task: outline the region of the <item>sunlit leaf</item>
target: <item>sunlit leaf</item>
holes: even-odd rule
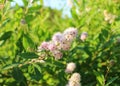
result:
[[[99,86],[104,86],[104,80],[105,82],[104,75],[103,74],[99,72],[94,70],[94,73],[98,82],[99,82]]]
[[[24,35],[23,40],[23,45],[26,50],[34,48],[34,43],[32,39],[27,35]]]

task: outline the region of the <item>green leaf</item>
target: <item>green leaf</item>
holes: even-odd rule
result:
[[[32,52],[25,52],[27,53],[23,53],[19,54],[19,56],[24,58],[25,59],[29,59],[36,58],[40,57],[38,55]]]
[[[104,86],[104,80],[105,82],[104,75],[103,74],[97,71],[93,70],[94,74],[95,74],[96,78],[99,83],[98,82],[99,85],[100,86]]]
[[[24,6],[27,6],[29,2],[26,0],[22,0],[24,4]]]
[[[6,70],[11,69],[18,66],[19,64],[18,63],[14,64],[16,63],[8,65],[7,65],[2,68],[2,70]]]
[[[8,18],[4,21],[3,21],[2,25],[0,27],[4,27],[6,24],[10,22],[10,19]]]
[[[42,71],[41,72],[41,67],[39,65],[35,64],[32,65],[41,73]]]
[[[117,79],[118,79],[118,76],[115,77],[108,81],[108,83],[104,86],[109,86],[111,83]]]
[[[105,41],[105,37],[104,39],[102,32],[101,34],[100,32],[99,37],[100,42],[104,42]]]
[[[13,72],[12,73],[13,77],[16,81],[21,82],[24,80],[24,76],[22,72],[19,68],[15,67],[17,68],[13,68]]]
[[[4,46],[5,41],[3,40],[1,41],[0,42],[0,48],[3,44]]]
[[[2,16],[0,13],[0,21],[2,17]]]
[[[10,38],[12,34],[12,31],[7,31],[9,32],[5,32],[0,38],[0,42],[2,40],[6,40]]]
[[[102,33],[107,39],[109,32],[108,34],[108,30],[104,29],[103,28]]]
[[[29,23],[35,19],[34,16],[29,14],[30,15],[26,15],[25,19],[27,23]]]
[[[34,43],[31,38],[27,35],[24,35],[23,40],[23,45],[26,50],[33,48],[34,48]]]

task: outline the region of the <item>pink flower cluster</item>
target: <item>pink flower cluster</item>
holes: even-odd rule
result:
[[[62,52],[60,51],[65,50],[69,50],[71,46],[72,41],[75,39],[78,33],[77,29],[72,27],[71,27],[67,29],[63,32],[64,33],[58,32],[54,34],[51,41],[47,42],[45,42],[45,41],[41,43],[42,44],[38,47],[38,51],[47,50],[45,51],[50,51],[55,58],[55,59],[59,59],[62,58]]]
[[[38,51],[47,50],[45,51],[50,51],[55,58],[56,59],[61,59],[63,55],[61,51],[65,51],[70,49],[72,43],[77,36],[78,32],[76,28],[70,27],[71,28],[67,28],[63,33],[59,32],[55,33],[52,37],[51,41],[45,42],[47,41],[42,42],[40,46],[38,47]],[[84,41],[86,39],[87,35],[87,33],[83,33],[81,38],[80,39]]]

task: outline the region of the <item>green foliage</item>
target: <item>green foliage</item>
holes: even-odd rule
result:
[[[13,0],[6,0],[6,2],[0,1],[2,3],[4,3],[4,8],[0,9],[0,70],[0,86],[64,86],[67,84],[71,74],[66,73],[65,70],[67,63],[71,62],[75,62],[77,66],[74,72],[80,73],[81,77],[81,82],[82,86],[119,86],[120,76],[120,63],[119,65],[120,57],[120,10],[119,12],[120,5],[120,1],[118,0],[74,0],[73,7],[72,5],[71,11],[72,17],[70,18],[66,17],[62,18],[62,10],[59,11],[48,7],[43,7],[43,0],[34,0],[31,7],[29,7],[29,3],[27,0],[23,0],[25,6],[21,6],[16,5],[15,7],[10,7],[10,2]],[[63,58],[59,60],[55,60],[47,51],[48,55],[44,57],[40,57],[40,55],[44,55],[44,52],[38,53],[37,48],[43,41],[47,41],[51,40],[52,35],[57,32],[61,32],[69,27],[77,27],[79,36],[84,31],[88,32],[88,36],[87,40],[83,42],[78,37],[72,45],[71,49],[63,52]],[[105,20],[105,16],[104,11],[107,10],[109,14],[118,16],[111,23],[110,21],[112,18]],[[39,6],[36,1],[40,1],[41,3]],[[39,62],[43,60],[46,62]]]

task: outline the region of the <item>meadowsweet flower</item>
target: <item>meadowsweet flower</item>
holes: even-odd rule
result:
[[[80,86],[82,85],[78,82],[70,81],[68,85],[66,86]]]
[[[63,34],[66,40],[69,41],[73,41],[76,37],[78,33],[77,29],[72,27],[71,27],[67,29],[66,29]]]
[[[75,70],[76,66],[76,64],[72,62],[70,62],[69,64],[68,62],[65,72],[70,73],[71,73]]]
[[[79,73],[73,73],[70,79],[69,80],[68,84],[66,85],[69,86],[81,86],[80,80],[81,82],[81,77]]]
[[[44,50],[48,50],[48,48],[49,42],[42,42],[40,46],[38,47],[38,51]]]
[[[52,53],[56,60],[61,59],[63,55],[61,51],[57,50],[53,51]]]
[[[48,49],[51,51],[53,51],[57,49],[56,45],[54,44],[56,43],[50,42],[48,45]]]
[[[88,35],[87,32],[83,32],[80,37],[81,40],[84,41],[85,41]]]
[[[54,34],[52,38],[52,40],[55,44],[57,48],[57,49],[62,50],[60,49],[65,50],[69,50],[70,48],[70,42],[66,40],[63,34],[59,32],[55,34]]]
[[[67,29],[62,33],[60,32],[55,33],[53,36],[51,41],[47,42],[42,42],[40,46],[38,47],[38,51],[46,50],[51,52],[52,54],[55,58],[55,59],[59,59],[62,58],[63,52],[62,54],[61,50],[69,50],[71,46],[72,41],[76,38],[78,32],[76,28],[71,27]]]
[[[71,43],[66,41],[67,42],[62,42],[61,45],[62,50],[69,50],[71,46]]]
[[[61,42],[63,39],[63,34],[59,32],[58,32],[54,34],[52,38],[52,41],[57,42]]]

